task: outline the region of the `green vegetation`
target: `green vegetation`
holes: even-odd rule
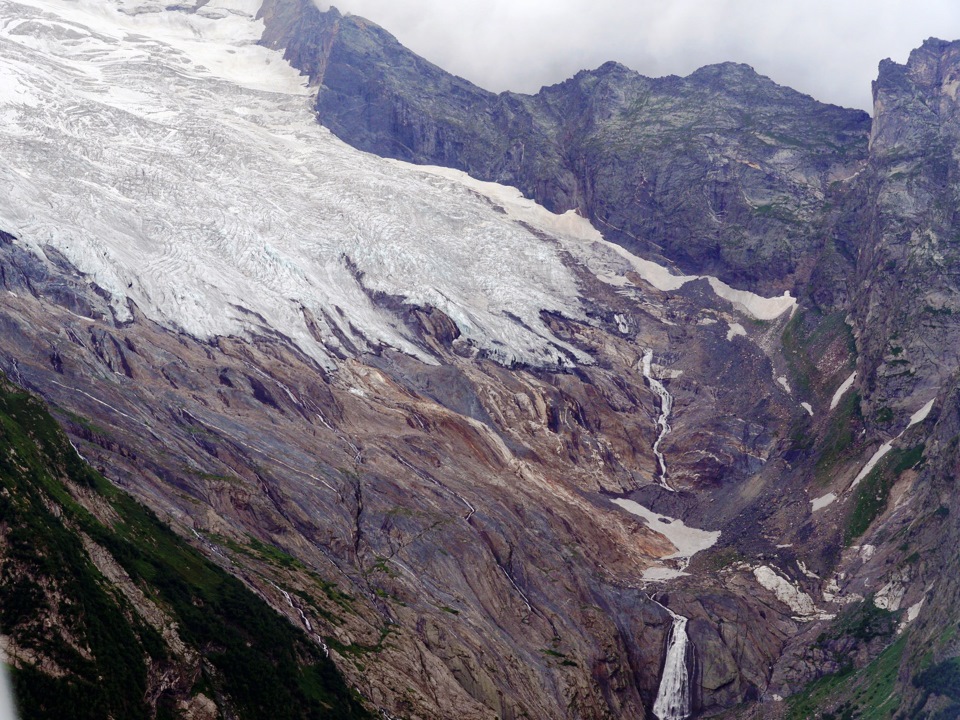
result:
[[[895,687],[906,644],[906,637],[902,637],[883,651],[874,661],[858,672],[848,666],[838,673],[821,678],[788,700],[787,720],[804,720],[808,718],[819,717],[825,720],[852,720],[856,718],[879,720],[892,717],[899,710],[901,699]],[[826,707],[834,707],[831,712],[822,712]]]
[[[881,424],[889,424],[894,418],[893,410],[889,407],[882,407],[875,412],[874,418],[876,423]]]
[[[834,639],[845,636],[868,642],[878,637],[891,637],[896,630],[898,614],[884,609],[877,608],[871,597],[845,610],[835,624]]]
[[[812,683],[803,691],[789,698],[786,720],[805,720],[816,716],[819,709],[829,705],[831,700],[839,695],[854,674],[853,669],[848,667],[838,673],[825,676]]]
[[[176,625],[181,639],[203,658],[193,686],[178,689],[185,696],[202,692],[231,708],[227,714],[243,718],[360,718],[369,716],[331,663],[313,643],[242,584],[191,548],[150,512],[82,462],[41,402],[0,379],[0,523],[7,529],[0,573],[0,624],[20,648],[29,649],[61,672],[48,674],[28,664],[13,673],[15,688],[24,718],[149,718],[154,715],[147,702],[148,672],[165,672],[178,661],[157,631],[145,622],[124,595],[98,572],[84,546],[84,535],[106,550],[140,588]],[[116,519],[109,527],[75,499],[70,488],[85,488],[85,503],[95,503]],[[174,717],[176,698],[166,693],[157,700],[157,717]],[[281,562],[282,558],[263,545],[262,551]]]
[[[825,484],[831,480],[833,471],[841,461],[848,458],[855,441],[858,428],[862,420],[860,409],[860,395],[856,392],[848,392],[843,397],[837,407],[832,413],[820,454],[815,465],[815,478],[818,483]]]
[[[714,550],[705,558],[707,567],[712,571],[717,572],[737,563],[745,561],[746,557],[738,550],[735,547],[729,546]]]
[[[952,658],[931,666],[914,675],[912,679],[913,685],[924,692],[922,699],[917,703],[918,708],[924,706],[931,695],[941,696],[949,701],[949,705],[940,711],[936,717],[953,718],[960,716],[960,658]]]
[[[891,488],[903,472],[916,466],[922,462],[925,446],[920,444],[909,449],[890,451],[862,481],[858,487],[855,505],[847,521],[845,532],[845,540],[848,545],[865,532],[873,521],[886,509]]]
[[[801,397],[815,397],[819,391],[826,392],[825,384],[835,380],[837,386],[853,368],[852,360],[856,351],[851,331],[845,321],[845,315],[840,312],[823,315],[815,310],[796,312],[782,332],[783,351],[790,371],[790,381]],[[850,359],[830,377],[822,377],[813,358],[823,357],[829,347],[842,343]]]

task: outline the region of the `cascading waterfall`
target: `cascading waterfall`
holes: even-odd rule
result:
[[[686,660],[688,644],[688,638],[686,630],[688,619],[665,608],[673,620],[663,671],[653,710],[654,715],[660,720],[684,720],[691,715],[692,697],[689,672]]]
[[[7,667],[2,661],[3,660],[2,653],[0,653],[0,720],[17,720],[18,716]]]
[[[661,382],[652,376],[652,365],[653,353],[652,349],[647,349],[642,359],[642,373],[649,383],[651,388],[660,399],[660,414],[657,421],[660,431],[659,435],[653,446],[653,450],[659,464],[660,472],[658,483],[667,490],[675,491],[668,483],[666,479],[667,472],[665,459],[663,454],[660,450],[660,446],[665,436],[671,432],[668,418],[672,409],[673,399]]]

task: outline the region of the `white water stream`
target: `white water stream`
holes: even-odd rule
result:
[[[686,659],[688,643],[686,628],[688,619],[673,612],[661,605],[672,617],[673,623],[667,649],[663,672],[653,710],[654,715],[660,720],[683,720],[691,716],[692,696],[690,679]]]
[[[18,715],[16,709],[14,697],[7,668],[4,664],[0,663],[0,720],[18,720]],[[2,653],[0,653],[0,659],[2,659]]]
[[[673,398],[658,379],[654,378],[652,374],[652,365],[653,353],[652,349],[647,349],[642,359],[642,373],[649,382],[651,388],[660,399],[660,414],[657,421],[660,431],[659,435],[653,446],[654,453],[657,458],[660,470],[660,475],[657,482],[667,490],[675,491],[666,481],[667,471],[664,455],[660,450],[660,446],[665,436],[671,432],[668,420],[673,404]]]

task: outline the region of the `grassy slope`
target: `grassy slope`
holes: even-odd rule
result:
[[[176,717],[178,701],[200,693],[216,700],[222,716],[246,718],[356,718],[369,717],[332,664],[314,644],[232,576],[206,560],[133,499],[114,487],[82,461],[40,401],[0,380],[0,626],[22,652],[13,679],[23,720],[33,718]],[[136,612],[124,595],[98,572],[83,546],[83,534],[108,551],[145,594],[177,624],[180,637],[196,654],[192,663],[175,654],[160,635]],[[154,680],[162,673],[179,676],[179,691],[162,690]],[[86,509],[98,506],[97,517],[112,517],[107,525]]]

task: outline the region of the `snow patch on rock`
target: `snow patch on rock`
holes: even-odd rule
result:
[[[739,323],[728,323],[728,329],[726,337],[727,341],[731,341],[738,336],[742,336],[746,337],[747,333],[744,327]]]
[[[715,277],[694,275],[673,275],[667,268],[652,261],[641,258],[621,247],[604,239],[602,234],[573,209],[561,215],[555,215],[528,199],[516,188],[478,180],[459,170],[434,166],[418,166],[424,172],[454,180],[488,198],[503,209],[509,217],[535,226],[560,240],[562,247],[586,265],[601,281],[619,287],[630,284],[627,273],[632,272],[661,292],[674,292],[690,282],[705,279],[717,296],[728,301],[739,311],[758,320],[773,320],[796,308],[798,302],[786,290],[782,296],[767,298],[748,291],[735,289]]]
[[[834,493],[829,493],[825,495],[811,500],[812,506],[812,512],[816,512],[828,506],[837,500],[837,495]]]
[[[902,633],[906,628],[906,627],[917,619],[924,603],[924,599],[922,598],[918,602],[908,607],[906,612],[898,628],[898,634]]]
[[[753,569],[754,577],[760,585],[775,595],[779,601],[788,607],[798,616],[803,619],[811,619],[819,613],[812,598],[768,566],[760,566]]]
[[[843,396],[852,386],[857,376],[857,372],[855,370],[836,390],[831,400],[830,406],[830,410],[834,410],[838,405]]]
[[[855,478],[850,486],[850,490],[854,489],[876,466],[881,459],[892,449],[894,443],[911,427],[924,421],[929,415],[935,402],[935,398],[929,401],[917,411],[911,415],[908,425],[894,438],[882,444],[881,446],[868,461]]]
[[[662,535],[676,548],[676,552],[663,558],[665,560],[680,560],[683,567],[697,553],[714,546],[721,536],[720,531],[708,531],[687,526],[682,520],[656,513],[636,502],[625,498],[616,498],[612,502],[633,514],[645,520],[650,529]],[[644,580],[670,579],[681,575],[682,571],[655,565],[644,572]]]

